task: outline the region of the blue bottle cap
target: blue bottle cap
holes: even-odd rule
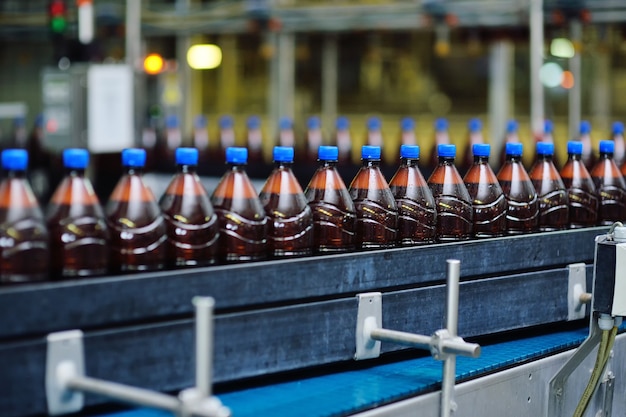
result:
[[[381,156],[381,148],[378,146],[363,145],[362,147],[361,154],[361,158],[364,159],[370,159],[379,160]]]
[[[273,149],[273,158],[274,162],[284,162],[289,163],[293,162],[294,156],[294,148],[292,147],[275,146]]]
[[[547,134],[552,134],[554,130],[554,125],[552,121],[550,120],[545,120],[544,123],[544,133]]]
[[[471,118],[468,123],[468,127],[469,131],[473,133],[480,132],[482,129],[482,123],[480,119],[476,118]]]
[[[122,150],[122,165],[129,167],[144,167],[146,160],[146,152],[144,149],[136,148],[130,148]]]
[[[611,140],[601,140],[599,143],[599,149],[600,153],[613,153],[614,151],[614,142]]]
[[[434,125],[437,132],[446,131],[448,128],[448,123],[447,119],[443,118],[437,118]]]
[[[571,154],[582,155],[583,150],[583,146],[582,142],[576,141],[568,141],[567,146],[567,150],[568,154]]]
[[[312,116],[311,118],[310,116],[307,122],[307,126],[309,130],[316,130],[321,128],[321,122],[320,118],[316,116]]]
[[[89,153],[86,149],[78,148],[71,148],[63,150],[63,162],[65,167],[71,169],[84,169],[87,167],[89,160]]]
[[[489,157],[490,155],[490,144],[486,144],[482,143],[484,144],[473,144],[472,149],[474,156],[483,157]]]
[[[251,130],[260,129],[261,125],[261,120],[259,116],[254,115],[247,118],[247,128]]]
[[[293,124],[292,120],[288,117],[281,117],[279,121],[279,129],[282,130],[288,130],[292,129],[293,125]]]
[[[176,165],[198,165],[198,151],[196,148],[186,147],[180,147],[176,149],[175,155]]]
[[[589,134],[591,131],[591,125],[589,121],[585,120],[584,120],[580,122],[580,128],[579,130],[580,134]]]
[[[401,158],[414,159],[419,159],[420,155],[420,147],[417,145],[401,145],[400,150],[400,154]]]
[[[538,155],[553,155],[554,153],[554,144],[550,142],[538,142],[536,145],[536,151]]]
[[[202,115],[199,115],[195,117],[194,122],[194,126],[199,129],[202,128],[206,128],[208,124],[208,121],[206,116]]]
[[[179,120],[177,115],[168,115],[166,118],[165,124],[167,129],[175,129],[179,127]]]
[[[336,129],[339,130],[348,130],[350,125],[349,120],[348,118],[344,116],[341,116],[337,118],[336,123]]]
[[[401,130],[405,132],[410,132],[414,131],[415,127],[415,123],[414,119],[409,117],[406,117],[401,120]]]
[[[234,125],[234,121],[231,115],[224,115],[220,117],[219,121],[219,125],[220,129],[232,129]]]
[[[438,155],[439,157],[450,158],[454,158],[456,155],[456,145],[450,144],[439,144],[437,149],[438,151]]]
[[[508,121],[506,125],[506,132],[509,133],[514,133],[518,132],[519,128],[518,122],[516,120],[512,119]]]
[[[226,156],[226,162],[230,164],[246,164],[248,157],[248,149],[244,147],[228,147],[225,152]]]
[[[19,170],[21,171],[26,170],[28,163],[28,154],[26,150],[22,149],[7,149],[2,151],[1,158],[2,165],[4,169],[9,170]]]
[[[380,130],[382,125],[381,120],[377,117],[369,117],[367,121],[367,129],[371,131],[376,131]]]
[[[324,161],[337,161],[338,159],[338,147],[334,146],[319,146],[318,151],[318,159]]]
[[[622,122],[618,121],[617,121],[612,124],[612,134],[615,135],[619,134],[622,135],[624,134],[624,125]]]
[[[521,156],[523,151],[523,144],[521,143],[507,143],[505,149],[505,153],[508,155],[517,156]]]

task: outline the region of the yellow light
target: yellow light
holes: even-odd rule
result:
[[[575,56],[575,48],[572,42],[565,38],[556,38],[551,41],[550,51],[553,56],[561,58],[571,58]]]
[[[147,56],[144,60],[144,69],[146,73],[153,75],[160,73],[164,67],[164,61],[162,57],[158,54],[154,53]]]
[[[190,67],[194,69],[212,69],[216,68],[221,64],[222,58],[222,51],[217,45],[209,44],[198,44],[190,47],[187,53],[187,61]]]

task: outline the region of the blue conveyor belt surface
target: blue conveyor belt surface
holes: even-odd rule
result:
[[[291,416],[306,417],[339,416],[351,414],[436,389],[440,386],[442,377],[442,363],[430,357],[421,358],[374,366],[364,369],[331,374],[221,394],[219,396],[222,402],[231,409],[234,417],[253,417],[264,416],[281,417]],[[475,377],[568,348],[572,348],[583,342],[588,333],[588,328],[549,334],[512,341],[483,346],[481,357],[474,359],[459,357],[457,361],[457,380]],[[106,415],[109,417],[168,417],[172,414],[154,410],[140,409]]]

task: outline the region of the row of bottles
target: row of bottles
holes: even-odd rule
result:
[[[67,174],[52,196],[45,219],[25,177],[28,158],[26,150],[14,149],[2,151],[2,164],[8,175],[0,184],[0,282],[20,282],[65,277],[78,277],[182,267],[211,265],[220,262],[238,262],[367,249],[377,249],[488,237],[610,224],[626,219],[626,183],[613,159],[614,141],[600,141],[600,159],[589,174],[582,161],[582,142],[568,142],[569,159],[559,174],[553,163],[554,144],[546,142],[537,143],[537,158],[529,174],[521,163],[522,144],[507,143],[505,163],[496,176],[489,164],[490,144],[473,144],[474,162],[463,179],[455,166],[456,145],[438,145],[438,166],[426,182],[418,166],[420,148],[415,145],[401,145],[401,163],[389,184],[380,170],[381,147],[362,146],[362,166],[347,188],[336,168],[340,153],[336,146],[318,146],[319,167],[304,191],[291,171],[295,150],[291,147],[274,147],[274,169],[258,195],[247,175],[248,149],[232,147],[226,149],[227,171],[210,197],[197,175],[198,149],[178,148],[174,154],[178,170],[159,202],[141,179],[147,156],[144,149],[125,149],[120,157],[125,170],[103,210],[85,173],[90,155],[83,149],[68,149],[62,154]]]

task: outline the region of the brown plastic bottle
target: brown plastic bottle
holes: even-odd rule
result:
[[[448,129],[449,125],[447,119],[443,118],[437,118],[434,124],[435,133],[434,131],[434,141],[430,156],[429,166],[433,171],[438,165],[438,154],[437,150],[439,145],[444,144],[450,144],[450,139]]]
[[[598,220],[598,225],[611,225],[617,221],[622,221],[626,220],[626,183],[623,177],[612,158],[614,147],[614,142],[610,140],[601,140],[599,146],[600,155],[599,159],[591,171],[591,175],[594,183],[599,201]]]
[[[464,182],[472,201],[473,216],[473,236],[479,238],[485,238],[503,236],[506,230],[506,212],[507,210],[506,199],[495,174],[489,164],[490,148],[490,144],[473,144],[474,163],[468,171],[464,178]]]
[[[242,262],[263,260],[267,258],[267,226],[268,220],[257,194],[245,170],[248,156],[248,149],[240,147],[232,147],[225,149],[226,160],[229,168],[222,178],[211,196],[211,201],[218,218],[220,230],[219,244],[220,252],[220,259],[224,262]]]
[[[275,146],[273,153],[275,167],[260,192],[259,198],[269,219],[268,236],[268,245],[271,256],[278,258],[311,255],[313,246],[313,214],[301,187],[290,168],[293,163],[294,151],[292,147]]]
[[[456,153],[456,145],[438,145],[438,165],[428,180],[428,184],[434,198],[437,212],[437,239],[443,242],[471,239],[473,222],[472,200],[454,164]]]
[[[199,154],[196,148],[177,148],[176,153],[176,162],[178,170],[162,197],[159,204],[167,227],[167,263],[173,267],[206,266],[217,262],[218,253],[219,224],[208,195],[196,172]]]
[[[122,153],[122,162],[125,172],[116,185],[107,204],[105,212],[110,235],[110,246],[111,256],[110,267],[113,272],[127,272],[150,271],[163,269],[166,259],[166,247],[167,235],[166,226],[158,205],[152,192],[143,182],[142,175],[146,154],[143,149],[124,149]]]
[[[42,213],[35,197],[25,176],[26,168],[28,164],[28,153],[22,149],[7,149],[2,152],[1,157],[2,165],[7,174],[0,184],[0,284],[21,283],[46,280],[48,276],[49,255],[48,234]]]
[[[569,227],[574,228],[591,227],[597,224],[598,212],[598,199],[596,193],[596,189],[590,174],[582,161],[583,144],[578,141],[570,141],[567,146],[568,152],[568,159],[560,174],[568,193],[569,209]]]
[[[397,222],[398,216],[396,202],[380,169],[381,147],[365,145],[362,149],[362,166],[350,184],[349,191],[355,206],[357,216],[355,241],[357,249],[371,249],[390,248],[396,246],[397,234]]]
[[[479,118],[471,118],[468,122],[467,142],[463,159],[459,158],[460,163],[462,172],[466,173],[473,164],[473,160],[474,160],[472,152],[473,146],[475,144],[479,144],[484,143],[484,139],[482,129],[483,129],[482,122]]]
[[[398,211],[398,244],[407,246],[434,243],[436,236],[436,224],[437,216],[435,206],[435,201],[427,184],[417,165],[421,149],[416,145],[401,145],[400,150],[401,163],[389,185],[396,202]]]
[[[335,142],[339,150],[339,154],[338,161],[339,165],[350,165],[352,162],[352,141],[350,133],[350,123],[348,118],[344,116],[337,117],[336,123]]]
[[[513,235],[518,234],[535,232],[538,228],[539,214],[539,204],[536,191],[521,161],[523,146],[521,143],[506,143],[506,161],[498,173],[497,177],[507,200],[507,234]]]
[[[55,191],[48,206],[47,215],[47,226],[50,234],[51,272],[52,278],[87,277],[102,275],[108,273],[109,255],[108,245],[109,237],[103,210],[90,182],[84,175],[89,159],[89,152],[84,149],[66,149],[63,153],[63,159],[67,174]]]
[[[356,215],[355,207],[344,183],[336,168],[339,155],[338,148],[334,146],[320,146],[318,151],[319,167],[313,176],[305,191],[305,195],[313,214],[314,226],[313,230],[314,242],[313,246],[315,252],[323,253],[336,252],[346,252],[354,250]]]
[[[538,142],[536,146],[536,160],[531,169],[529,175],[538,195],[539,205],[539,231],[547,231],[562,230],[567,228],[569,220],[568,195],[564,184],[557,170],[552,161],[554,150],[554,144],[547,142]]]

